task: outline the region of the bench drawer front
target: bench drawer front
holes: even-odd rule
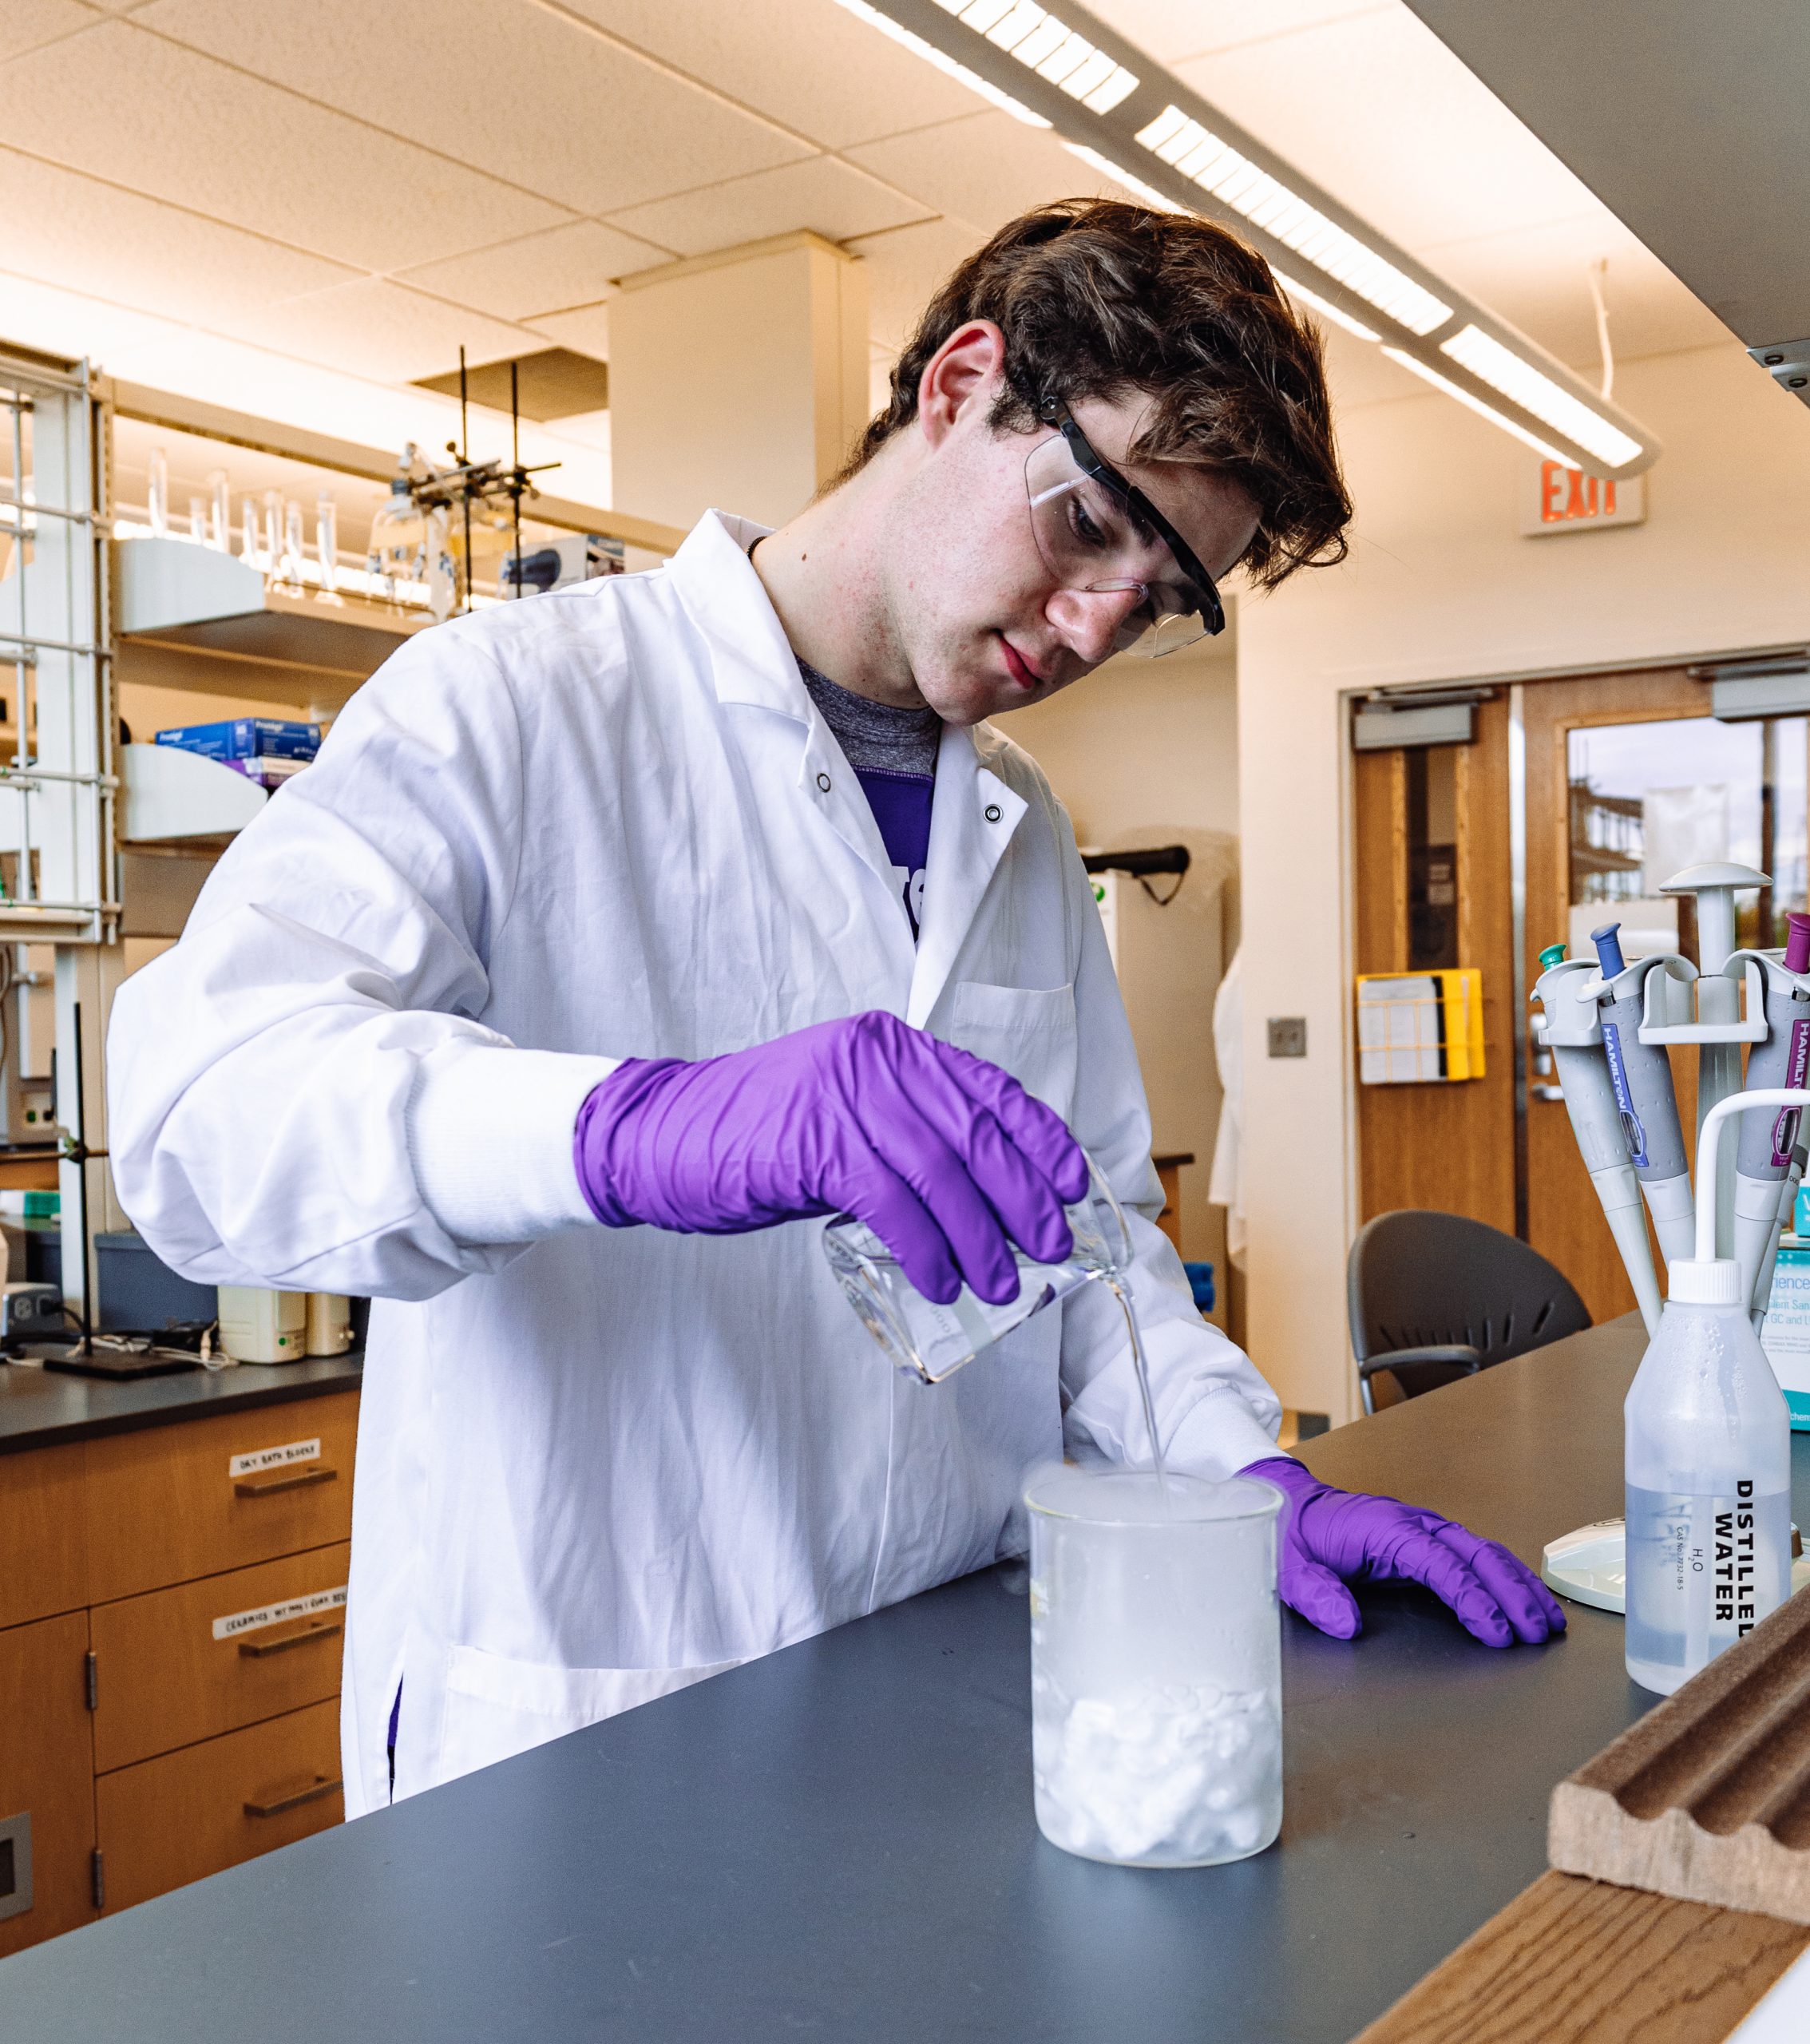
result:
[[[339,1705],[336,1701],[320,1704],[102,1776],[95,1783],[99,1840],[103,1856],[105,1910],[110,1914],[343,1821],[343,1801],[339,1784]]]
[[[347,1579],[349,1545],[342,1543],[95,1607],[91,1619],[97,1678],[93,1726],[96,1770],[102,1773],[335,1697],[339,1691],[344,1618],[343,1594]]]
[[[97,1603],[349,1539],[358,1397],[346,1392],[107,1438],[88,1443],[89,1569],[91,1597]]]

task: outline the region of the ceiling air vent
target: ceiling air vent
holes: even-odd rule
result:
[[[470,402],[508,414],[510,409],[512,365],[517,373],[520,415],[542,422],[606,409],[609,376],[607,362],[564,348],[554,347],[519,357],[468,367],[465,372],[466,394]],[[460,373],[457,367],[448,373],[415,380],[416,386],[457,399],[460,395]]]

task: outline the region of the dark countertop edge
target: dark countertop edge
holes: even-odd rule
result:
[[[232,1373],[250,1373],[244,1383],[236,1381],[200,1396],[176,1397],[152,1404],[63,1419],[47,1418],[41,1425],[8,1432],[0,1426],[0,1456],[152,1428],[232,1412],[250,1410],[360,1388],[363,1371],[363,1352],[354,1351],[341,1357],[308,1359],[330,1367],[301,1380],[283,1374],[296,1365],[238,1365]],[[188,1387],[219,1381],[219,1377],[198,1372],[137,1380],[121,1384],[51,1373],[69,1384],[119,1393],[170,1386]]]

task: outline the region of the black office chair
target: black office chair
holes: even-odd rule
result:
[[[1383,1376],[1396,1392],[1385,1404],[1418,1396],[1589,1327],[1591,1318],[1575,1290],[1557,1269],[1523,1242],[1476,1220],[1439,1211],[1403,1210],[1380,1215],[1362,1227],[1348,1258],[1348,1312],[1364,1412],[1375,1412],[1374,1382]]]

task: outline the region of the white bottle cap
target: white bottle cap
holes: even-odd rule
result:
[[[1737,1305],[1742,1302],[1741,1265],[1733,1258],[1707,1261],[1677,1259],[1668,1264],[1668,1296],[1672,1301],[1709,1305]]]

